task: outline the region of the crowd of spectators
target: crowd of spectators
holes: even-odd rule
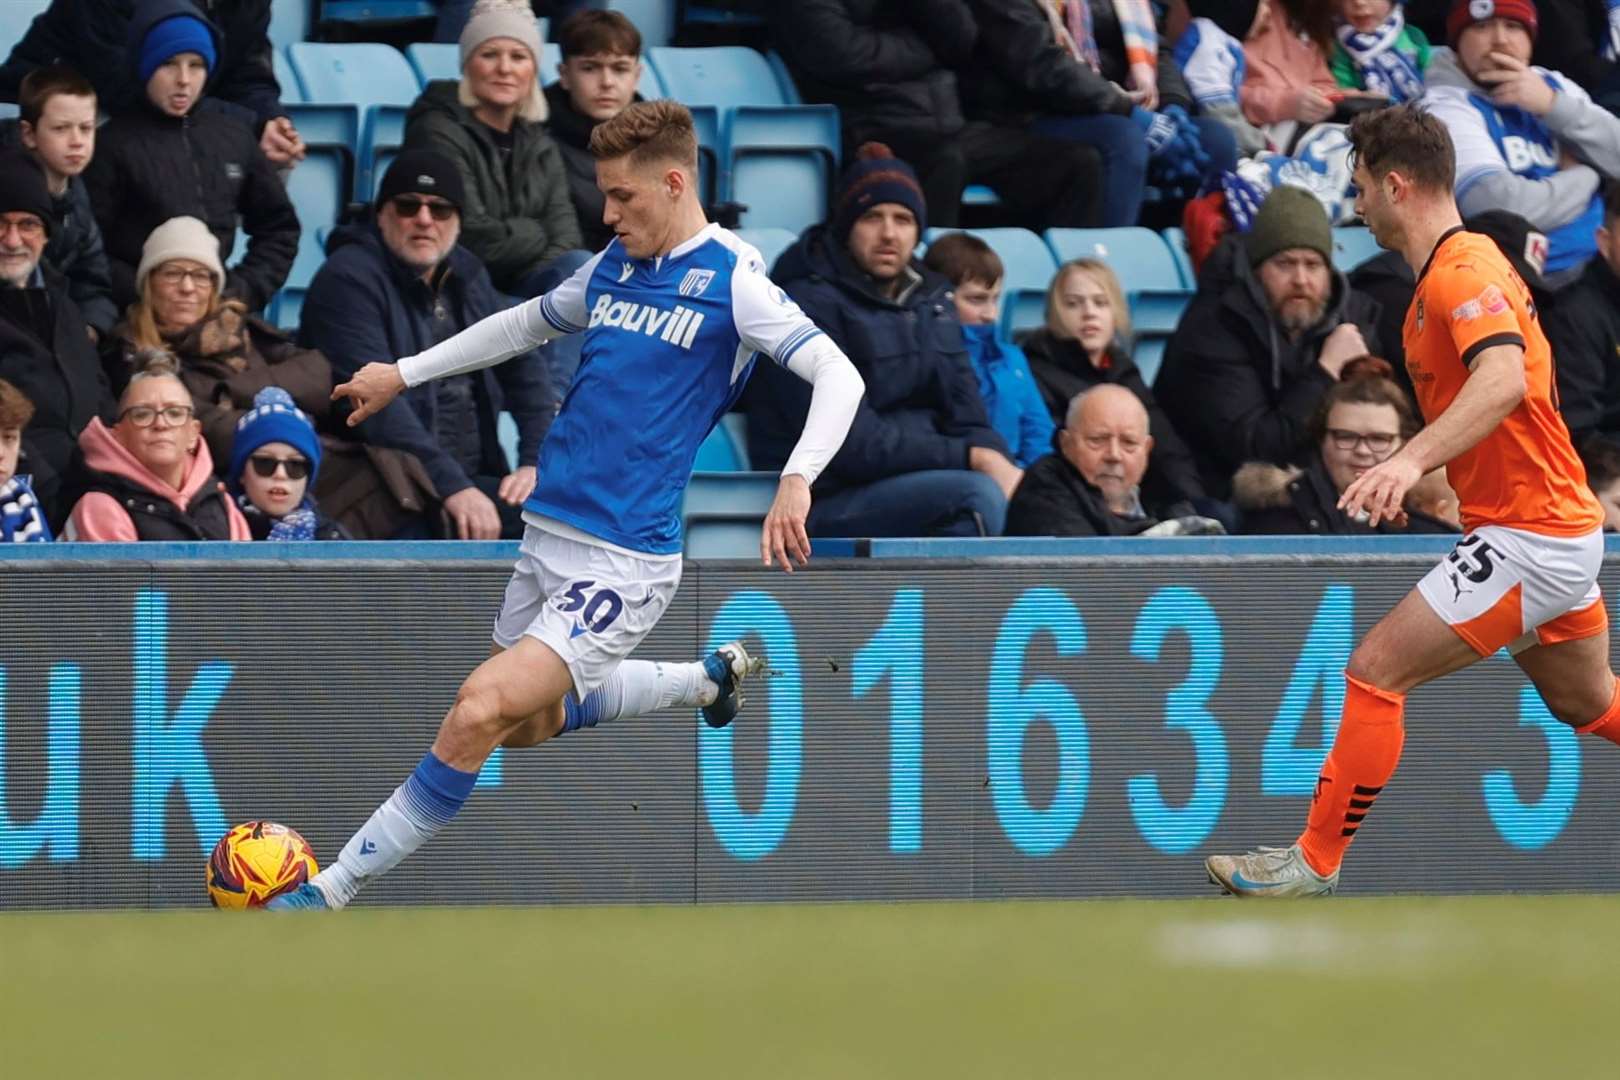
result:
[[[1356,111],[1415,100],[1446,122],[1457,152],[1457,198],[1471,228],[1493,236],[1531,288],[1556,357],[1561,407],[1615,528],[1620,526],[1620,50],[1620,13],[1606,0],[803,0],[770,7],[771,39],[805,100],[839,108],[845,164],[822,218],[776,259],[771,276],[852,359],[868,389],[847,441],[815,485],[811,536],[1157,536],[1368,532],[1335,509],[1338,492],[1418,430],[1399,341],[1414,274],[1393,252],[1344,273],[1334,267],[1334,226],[1349,223],[1342,126]],[[281,102],[268,38],[269,0],[53,0],[0,65],[0,99],[17,102],[17,119],[0,123],[0,540],[515,538],[540,447],[579,365],[578,341],[560,340],[495,368],[418,387],[353,429],[330,391],[366,362],[417,353],[502,308],[551,290],[611,240],[588,146],[593,129],[638,99],[643,37],[622,13],[553,4],[559,78],[543,86],[541,30],[525,0],[444,2],[438,33],[459,45],[460,77],[425,85],[375,197],[333,229],[293,334],[261,317],[288,278],[303,230],[286,185],[307,149]],[[999,310],[1008,271],[992,246],[960,227],[967,187],[994,190],[984,223],[1033,228],[1184,224],[1197,288],[1149,377],[1134,363],[1131,303],[1105,253],[1064,263],[1048,285],[1043,325],[1011,337]],[[759,365],[741,400],[753,468],[780,468],[809,407],[809,388],[774,365]],[[1401,532],[1456,530],[1456,500],[1438,472],[1414,490]],[[502,448],[502,414],[516,423],[516,461]]]

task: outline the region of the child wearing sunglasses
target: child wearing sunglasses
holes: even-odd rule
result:
[[[312,494],[321,458],[320,441],[308,416],[296,406],[290,394],[280,387],[268,387],[255,394],[254,407],[238,420],[227,477],[229,487],[256,540],[294,541],[351,539],[342,527],[319,512]]]

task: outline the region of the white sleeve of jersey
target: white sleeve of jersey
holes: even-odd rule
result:
[[[814,337],[825,335],[784,291],[770,281],[758,253],[749,248],[739,254],[739,262],[732,276],[732,305],[734,322],[742,345],[768,356],[777,363],[786,366],[797,350]]]
[[[439,378],[468,373],[495,365],[556,338],[584,330],[587,319],[586,285],[604,253],[599,253],[554,290],[509,309],[490,315],[436,346],[398,361],[398,369],[408,388]]]
[[[1508,164],[1480,114],[1468,100],[1467,93],[1458,87],[1430,87],[1423,100],[1424,109],[1442,121],[1448,129],[1456,151],[1456,190],[1460,194],[1473,182],[1490,173],[1509,171]]]

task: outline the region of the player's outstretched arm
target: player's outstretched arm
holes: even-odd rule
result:
[[[1381,521],[1399,522],[1404,519],[1403,502],[1408,491],[1421,477],[1475,446],[1520,404],[1527,390],[1523,346],[1503,343],[1485,348],[1474,358],[1468,378],[1448,408],[1389,459],[1369,469],[1345,490],[1337,506],[1353,518],[1365,512],[1368,523],[1375,527]]]
[[[852,363],[830,339],[818,332],[795,351],[787,363],[788,369],[813,384],[811,400],[801,436],[785,464],[778,492],[764,524],[761,540],[762,560],[765,566],[778,565],[792,573],[794,560],[801,566],[808,564],[810,545],[805,525],[811,504],[810,486],[843,444],[865,390],[864,382]]]
[[[334,388],[331,396],[334,401],[347,399],[353,408],[347,419],[348,426],[353,427],[385,408],[406,386],[397,364],[372,362],[359,369],[350,380]]]

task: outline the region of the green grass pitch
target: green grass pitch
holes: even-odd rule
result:
[[[903,1080],[907,1078],[1268,1077],[1620,1077],[1620,1055],[1611,1008],[1619,936],[1613,897],[1543,897],[1346,899],[1270,904],[1210,901],[376,910],[281,916],[211,912],[0,915],[0,1077],[425,1077],[477,1080],[499,1077]]]

